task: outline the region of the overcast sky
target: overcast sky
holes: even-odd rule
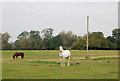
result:
[[[14,3],[10,2],[12,3],[2,3],[2,32],[7,32],[12,36],[10,39],[10,41],[14,41],[18,38],[15,38],[22,32],[26,30],[26,31],[35,30],[41,31],[46,28],[50,28],[49,27],[54,29],[54,31],[53,35],[56,35],[63,30],[67,31],[71,30],[73,33],[78,35],[79,36],[84,36],[82,35],[86,34],[86,16],[90,16],[89,27],[89,31],[92,32],[96,32],[100,31],[103,32],[105,37],[112,35],[112,30],[118,27],[118,3],[116,2],[75,2],[34,2],[27,3],[25,2]]]

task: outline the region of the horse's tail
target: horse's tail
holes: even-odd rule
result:
[[[24,52],[22,55],[22,60],[24,57]]]

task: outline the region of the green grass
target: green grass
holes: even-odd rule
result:
[[[25,57],[24,60],[21,61],[15,60],[13,62],[12,57],[13,53],[14,53],[19,50],[15,50],[11,51],[7,50],[6,51],[2,51],[2,78],[5,79],[117,79],[118,77],[118,57],[115,56],[118,56],[118,51],[116,50],[90,50],[89,53],[90,58],[89,59],[85,59],[86,50],[71,50],[71,54],[70,67],[64,66],[66,67],[61,67],[60,64],[60,60],[58,55],[59,51],[59,50],[38,50],[23,50],[21,51],[25,53]]]

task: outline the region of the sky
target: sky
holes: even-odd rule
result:
[[[10,41],[12,41],[14,42],[19,34],[24,31],[37,30],[41,32],[43,29],[48,28],[53,28],[54,30],[53,35],[55,35],[59,34],[59,32],[63,31],[63,30],[67,32],[67,31],[71,31],[79,36],[84,36],[82,35],[86,34],[87,26],[87,16],[89,16],[90,17],[89,22],[89,31],[92,32],[99,32],[99,31],[103,32],[105,37],[113,35],[112,34],[112,30],[116,28],[118,28],[118,3],[116,2],[5,2],[0,4],[2,4],[2,10],[0,10],[0,14],[1,12],[2,14],[2,23],[2,31],[0,31],[1,33],[8,32],[11,36]],[[1,18],[1,14],[0,15]]]

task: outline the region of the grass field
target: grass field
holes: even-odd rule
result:
[[[13,62],[12,57],[13,53],[14,53],[19,50],[8,51],[2,51],[2,78],[5,79],[117,79],[118,77],[118,51],[116,50],[90,50],[89,53],[90,58],[89,59],[85,59],[86,50],[71,50],[71,54],[70,67],[64,66],[66,67],[61,67],[60,64],[60,60],[58,55],[59,51],[59,50],[23,50],[21,51],[25,53],[25,57],[24,60],[21,61],[15,60]]]

